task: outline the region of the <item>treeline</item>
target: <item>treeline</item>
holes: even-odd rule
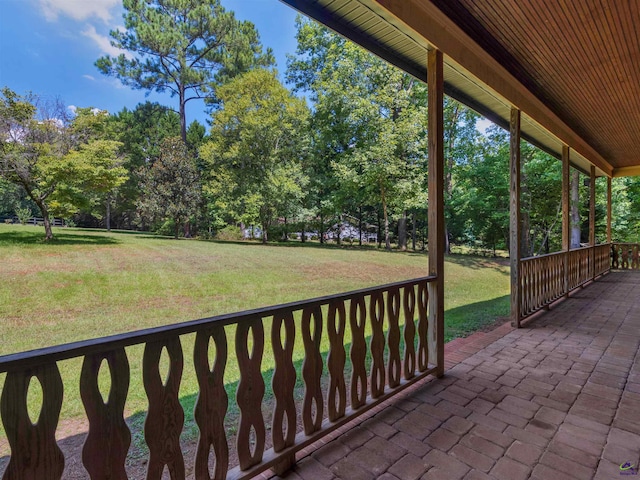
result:
[[[263,49],[253,24],[238,21],[215,0],[166,1],[162,11],[141,2],[125,2],[127,32],[111,32],[116,46],[140,56],[103,57],[96,66],[134,88],[173,92],[178,98],[178,111],[150,102],[112,114],[90,108],[77,110],[73,116],[58,102],[50,102],[31,94],[19,95],[5,87],[0,100],[1,161],[0,166],[0,217],[25,216],[25,210],[46,218],[56,216],[81,226],[147,230],[176,236],[242,238],[244,228],[261,233],[262,241],[287,240],[294,231],[303,240],[360,241],[374,231],[381,246],[424,249],[427,232],[427,86],[315,23],[297,19],[297,52],[289,57],[284,85],[274,69],[272,51]],[[447,241],[493,250],[508,248],[509,208],[508,134],[495,126],[481,133],[476,126],[480,116],[448,97],[445,101],[445,203]],[[523,142],[523,228],[522,249],[525,256],[558,250],[561,236],[561,162]],[[635,202],[640,184],[635,178],[614,182],[614,233],[617,240],[637,240],[640,206]],[[572,243],[588,241],[588,187],[584,174],[572,173]],[[186,102],[204,98],[211,117],[208,126],[186,120]],[[606,216],[606,181],[598,179],[597,235],[604,241]],[[53,236],[46,220],[47,238]]]

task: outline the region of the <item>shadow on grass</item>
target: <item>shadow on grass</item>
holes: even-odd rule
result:
[[[510,296],[506,295],[494,299],[475,303],[454,308],[445,311],[445,343],[455,338],[467,336],[479,330],[483,329],[500,321],[509,316],[510,310]]]
[[[497,258],[462,254],[452,254],[445,257],[445,261],[459,265],[474,270],[481,270],[492,269],[505,276],[509,276],[510,274],[509,270],[504,268],[509,266],[509,259],[507,258],[495,257]]]
[[[54,239],[48,242],[44,240],[44,231],[39,229],[35,229],[31,231],[25,229],[24,231],[12,231],[0,233],[0,247],[14,245],[49,245],[53,246],[60,245],[110,245],[122,243],[117,239],[111,236],[93,235],[86,235],[75,233],[66,233],[54,232]]]

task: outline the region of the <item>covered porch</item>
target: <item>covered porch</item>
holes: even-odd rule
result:
[[[55,439],[65,391],[57,363],[74,358],[82,362],[79,386],[89,426],[82,457],[88,478],[127,478],[127,457],[132,435],[123,415],[130,381],[129,348],[144,349],[142,372],[149,405],[144,434],[149,453],[147,478],[249,478],[260,475],[310,479],[351,478],[478,478],[515,479],[612,478],[637,467],[640,455],[638,348],[640,344],[640,276],[635,272],[609,272],[611,265],[638,268],[638,247],[611,244],[611,176],[640,174],[638,39],[634,31],[640,8],[614,10],[614,0],[600,14],[575,1],[571,11],[547,9],[545,2],[494,1],[284,0],[429,84],[429,262],[426,277],[357,291],[1,357],[0,373],[5,373],[0,409],[11,452],[3,478],[63,478],[66,460]],[[444,345],[444,180],[443,97],[446,92],[511,131],[511,226],[512,324],[490,333]],[[520,258],[520,138],[557,157],[563,168],[562,252],[530,259]],[[587,174],[591,182],[589,245],[571,249],[568,182],[570,167]],[[185,417],[179,398],[182,373],[197,376],[199,389],[194,415],[198,431],[198,448],[187,457],[179,445]],[[595,245],[595,177],[609,178],[607,243]],[[27,409],[28,384],[35,376],[42,387],[42,410],[35,424]],[[529,42],[529,36],[559,17],[568,41],[559,43],[553,29]],[[224,375],[228,361],[238,366],[237,388],[231,391]],[[232,444],[225,422],[231,409],[239,411]],[[103,395],[97,380],[102,367],[110,372],[108,395]],[[583,37],[585,12],[601,20],[587,23],[599,36]],[[597,29],[619,21],[629,35]],[[159,367],[163,355],[171,366],[162,380]],[[294,357],[294,342],[303,343],[304,358]],[[194,361],[186,363],[183,346],[187,346]]]
[[[580,290],[524,328],[514,329],[506,324],[489,333],[480,333],[446,344],[446,377],[419,384],[398,399],[378,408],[377,412],[301,460],[287,479],[436,479],[460,478],[513,480],[526,479],[612,479],[633,471],[620,469],[627,462],[636,469],[640,458],[640,422],[637,417],[640,406],[640,276],[636,272],[614,271]]]

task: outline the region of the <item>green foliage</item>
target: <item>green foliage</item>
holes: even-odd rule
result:
[[[232,241],[238,241],[243,240],[243,233],[240,228],[234,225],[228,225],[223,228],[217,231],[215,235],[215,240]]]
[[[273,64],[274,60],[270,49],[263,53],[258,33],[251,22],[237,20],[232,12],[226,11],[221,5],[219,0],[123,0],[125,31],[111,30],[112,45],[127,52],[115,57],[106,56],[97,60],[96,65],[101,72],[119,79],[126,85],[139,89],[161,92],[168,91],[179,98],[179,106],[182,140],[187,140],[185,104],[194,99],[214,100],[216,86],[256,66],[265,66]]]
[[[189,220],[189,217],[195,213],[201,197],[201,189],[196,165],[187,148],[179,137],[171,137],[163,141],[159,158],[151,165],[143,169],[139,173],[143,195],[139,202],[139,207],[143,215],[153,221],[159,221],[172,220],[174,224],[174,237],[178,238],[180,226]]]
[[[306,123],[308,118],[308,110],[303,100],[294,97],[278,80],[275,72],[262,69],[256,69],[236,78],[217,90],[222,107],[213,115],[210,141],[201,148],[200,156],[210,170],[205,189],[212,210],[220,215],[224,212],[236,221],[248,224],[261,224],[264,232],[262,241],[267,242],[269,229],[278,217],[294,215],[299,207],[307,181],[301,167],[307,153]]]
[[[100,137],[108,135],[108,113],[90,109],[80,109],[72,122],[66,115],[67,109],[58,101],[48,102],[34,95],[21,96],[4,87],[0,101],[0,174],[5,180],[21,186],[40,211],[45,229],[46,240],[53,238],[49,218],[51,214],[68,216],[87,206],[91,201],[92,196],[115,188],[126,179],[126,171],[117,165],[118,159],[116,153],[120,144],[113,140],[104,140]]]
[[[356,209],[360,207],[381,205],[385,222],[385,236],[389,248],[388,216],[394,212],[400,212],[426,202],[424,191],[426,159],[426,86],[359,47],[330,32],[318,24],[297,18],[297,57],[290,57],[288,75],[299,90],[310,91],[315,105],[312,122],[313,130],[314,163],[311,167],[313,201],[322,214],[341,213],[347,208]]]
[[[32,218],[33,214],[33,213],[31,209],[27,207],[28,208],[17,208],[15,212],[19,222],[23,225],[27,225],[25,224]]]

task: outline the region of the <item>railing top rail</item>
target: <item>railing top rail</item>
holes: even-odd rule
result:
[[[563,255],[563,254],[567,253],[564,251],[557,251],[559,252],[554,252],[547,254],[533,256],[527,257],[521,259],[521,262],[533,261],[546,258]]]
[[[631,246],[640,245],[640,243],[636,242],[613,242],[610,244],[615,245],[617,245],[622,246],[627,245]]]
[[[0,356],[0,373],[32,367],[58,361],[94,354],[143,343],[160,340],[170,336],[178,336],[196,332],[201,329],[216,326],[224,326],[241,322],[255,317],[267,317],[281,313],[300,310],[304,308],[321,306],[337,300],[344,300],[363,295],[369,295],[392,289],[436,280],[436,276],[428,276],[336,294],[272,306],[221,315],[195,320],[92,339],[23,352]]]

